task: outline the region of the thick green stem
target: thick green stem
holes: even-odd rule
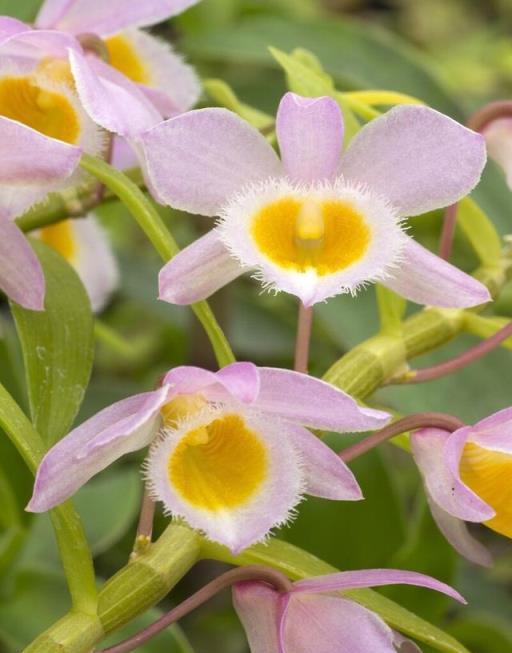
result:
[[[98,194],[98,186],[95,182],[94,185],[86,184],[57,193],[51,193],[44,202],[33,207],[23,215],[16,219],[16,223],[22,231],[28,232],[48,226],[69,218],[83,217],[88,211],[105,202],[116,198],[110,191]],[[139,168],[135,168],[123,172],[133,183],[140,187],[144,187],[144,181]]]
[[[464,330],[466,311],[458,309],[425,308],[403,322],[401,336],[377,335],[360,344],[346,354],[327,370],[324,379],[356,397],[363,399],[369,396],[379,387],[395,376],[406,370],[407,361],[422,354],[427,353],[445,344]],[[488,287],[492,295],[496,296],[512,273],[512,261],[508,258],[504,258],[493,267],[484,266],[476,271],[474,275]]]
[[[155,544],[151,545],[147,552],[132,561],[106,582],[99,593],[98,614],[97,621],[85,620],[84,616],[72,611],[42,634],[25,649],[25,653],[88,653],[109,633],[117,629],[160,601],[198,560],[201,549],[201,538],[198,533],[183,525],[171,524]]]
[[[81,160],[81,165],[84,169],[95,177],[120,199],[133,215],[162,259],[165,263],[179,252],[179,248],[157,211],[138,186],[122,173],[100,159],[84,154]],[[213,347],[219,366],[223,366],[233,362],[235,358],[224,334],[206,301],[202,301],[192,305],[192,309],[203,326]]]

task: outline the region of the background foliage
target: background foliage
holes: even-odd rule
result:
[[[171,24],[158,26],[157,33],[174,41],[205,78],[224,79],[243,102],[271,115],[286,87],[285,75],[267,46],[289,52],[300,46],[315,54],[340,90],[387,88],[413,95],[460,120],[486,100],[509,97],[512,87],[512,6],[507,0],[374,0],[206,0]],[[492,571],[481,571],[458,559],[439,534],[426,509],[416,469],[407,455],[390,446],[357,460],[353,466],[366,497],[364,504],[337,503],[310,499],[302,504],[297,521],[279,535],[343,569],[385,566],[409,568],[428,573],[457,586],[471,603],[461,611],[442,597],[413,588],[387,589],[386,594],[453,634],[473,653],[505,653],[512,650],[512,547],[484,528],[478,535],[489,543],[499,561]],[[152,387],[162,372],[179,363],[213,365],[210,347],[189,310],[156,302],[156,280],[160,263],[141,232],[119,204],[111,200],[99,214],[110,234],[122,270],[122,286],[102,318],[112,337],[97,332],[91,380],[78,416],[78,422],[115,400]],[[69,428],[89,378],[93,344],[91,315],[81,315],[78,326],[72,322],[84,305],[76,275],[53,254],[43,251],[46,272],[57,276],[61,285],[50,302],[60,317],[48,329],[40,329],[32,316],[18,308],[14,312],[18,333],[5,304],[0,309],[0,381],[33,418],[43,436],[53,441]],[[69,601],[48,518],[23,513],[33,480],[12,445],[2,436],[0,450],[0,651],[15,652],[67,610]],[[248,279],[241,279],[217,295],[212,303],[239,357],[261,364],[291,366],[297,305],[291,296],[264,296]],[[131,547],[141,490],[138,469],[140,457],[134,455],[119,462],[80,491],[76,502],[92,544],[98,576],[107,578],[125,563]],[[456,375],[427,384],[384,388],[372,399],[401,413],[423,410],[448,411],[470,422],[511,404],[509,355],[500,350]],[[341,296],[317,308],[313,335],[311,372],[320,375],[345,351],[376,331],[378,320],[373,288],[354,299]],[[184,634],[177,628],[140,650],[176,652],[204,651],[245,652],[247,645],[226,593],[183,621]],[[499,172],[490,163],[476,197],[503,235],[509,231],[511,197]],[[209,227],[205,218],[194,219],[171,210],[161,211],[182,246]],[[173,597],[185,596],[220,570],[218,565],[202,563],[181,582]],[[413,220],[414,233],[424,243],[433,247],[439,234],[440,214]],[[1,0],[0,12],[30,21],[36,13],[39,0]],[[77,390],[52,413],[38,410],[46,392],[56,392],[63,378]],[[472,336],[463,336],[436,353],[417,360],[418,367],[444,359],[472,344]],[[461,236],[457,241],[456,262],[466,271],[475,268],[476,260]],[[512,286],[508,287],[493,310],[502,315],[512,316]],[[219,100],[218,85],[206,84],[205,106]],[[69,328],[74,336],[60,349],[51,346]],[[26,343],[34,355],[23,360],[19,338]],[[44,377],[48,365],[54,365],[55,378]],[[30,381],[28,396],[24,395],[26,369]],[[343,437],[333,436],[332,443],[340,447]]]

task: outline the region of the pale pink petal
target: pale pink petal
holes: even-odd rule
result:
[[[337,175],[342,151],[344,127],[341,111],[336,101],[329,97],[307,98],[290,92],[284,95],[280,103],[276,118],[276,130],[281,156],[286,174],[294,181],[308,183],[324,180],[331,180]]]
[[[136,152],[125,138],[114,135],[112,145],[111,164],[119,170],[126,170],[139,167],[140,163]]]
[[[183,112],[166,92],[140,84],[138,84],[138,88],[143,92],[146,97],[161,115],[165,119],[175,117]]]
[[[130,29],[121,33],[122,38],[130,44],[146,71],[146,85],[138,86],[166,119],[193,108],[201,95],[201,87],[199,79],[193,67],[187,64],[181,55],[177,54],[169,42],[158,38],[142,30]]]
[[[232,591],[234,607],[246,633],[251,653],[280,653],[278,632],[279,608],[282,598],[278,592],[265,583],[253,581],[234,584]]]
[[[164,383],[170,386],[172,395],[176,395],[200,393],[207,399],[211,401],[228,401],[233,398],[245,404],[252,404],[258,396],[260,387],[259,368],[249,362],[236,362],[222,368],[215,373],[198,367],[188,366],[177,367],[168,372],[164,378]]]
[[[0,209],[0,289],[11,299],[25,308],[33,310],[44,310],[45,282],[43,271],[39,261],[23,233],[19,229]]]
[[[293,595],[289,602],[284,624],[284,650],[288,653],[396,653],[393,643],[393,632],[378,615],[350,600],[333,596],[323,596]]]
[[[36,62],[45,57],[67,58],[69,50],[80,52],[82,48],[77,40],[71,35],[63,32],[52,30],[33,30],[28,27],[24,31],[16,32],[4,39],[0,46],[0,52],[3,57],[16,57],[34,60]]]
[[[322,440],[306,429],[298,425],[287,425],[286,432],[294,446],[301,455],[302,467],[306,482],[305,493],[310,495],[329,499],[355,501],[363,499],[363,495],[355,477],[348,467],[335,452],[330,449]]]
[[[463,448],[470,431],[468,426],[452,434],[440,429],[429,428],[414,432],[411,436],[411,446],[414,459],[423,477],[427,491],[433,499],[443,510],[460,519],[469,521],[482,522],[491,518],[495,515],[495,511],[462,482],[458,468]]]
[[[512,454],[512,408],[508,407],[480,421],[472,427],[469,435],[468,440],[482,447],[507,454]]]
[[[492,566],[493,562],[492,556],[485,546],[472,537],[469,532],[465,522],[453,516],[447,512],[434,501],[427,493],[427,497],[432,515],[438,526],[440,531],[457,552],[472,562],[476,564],[488,567]]]
[[[371,121],[355,136],[341,162],[341,172],[346,179],[356,184],[363,184],[392,203],[402,217],[415,215],[452,204],[470,192],[478,183],[486,160],[485,143],[482,136],[464,127],[450,118],[428,107],[416,106],[400,106],[392,109],[381,117]]]
[[[216,377],[231,394],[243,403],[250,404],[254,403],[258,396],[260,391],[260,379],[259,370],[256,365],[250,362],[238,362],[226,366],[222,368],[216,373]]]
[[[237,259],[232,256],[218,237],[217,229],[212,230],[181,251],[162,268],[159,275],[159,299],[174,304],[184,305],[194,303],[206,298],[241,275],[244,271]]]
[[[322,576],[317,576],[294,582],[292,592],[301,593],[334,592],[332,591],[393,585],[409,585],[431,589],[444,594],[462,603],[466,603],[465,599],[454,589],[448,585],[429,576],[417,572],[394,569],[370,569],[366,570],[339,572]]]
[[[509,188],[512,188],[512,118],[503,118],[494,120],[482,132],[486,142],[488,154],[502,169],[506,177]]]
[[[76,428],[54,446],[44,457],[37,471],[33,495],[26,509],[33,512],[43,512],[59,504],[71,496],[93,476],[125,454],[147,446],[156,435],[160,419],[160,410],[167,400],[169,387],[163,387],[155,391],[133,396],[109,406]]]
[[[30,30],[30,27],[26,24],[14,18],[7,16],[0,16],[0,44],[5,39],[15,34],[24,32]]]
[[[61,30],[74,33],[92,32],[103,36],[114,33],[128,27],[140,27],[152,25],[167,19],[184,11],[200,0],[110,0],[106,2],[102,0],[45,0],[36,20],[36,26],[40,28],[56,27]]]
[[[137,138],[143,132],[161,121],[161,116],[154,106],[150,103],[135,83],[96,57],[84,55],[78,52],[70,51],[69,56],[70,63],[78,94],[83,105],[92,120],[105,129],[118,135],[133,139]]]
[[[189,112],[161,123],[142,137],[150,183],[159,202],[190,212],[211,216],[217,215],[225,203],[248,184],[281,174],[281,164],[273,149],[259,132],[232,112],[221,108],[209,108]]]
[[[391,417],[385,412],[359,406],[352,397],[322,380],[300,373],[278,368],[260,367],[261,389],[256,404],[260,410],[274,414],[293,422],[314,428],[341,432],[356,431],[363,431],[382,427]]]
[[[397,266],[382,283],[389,288],[407,299],[420,304],[452,308],[460,308],[476,306],[487,302],[492,299],[488,290],[482,283],[429,251],[417,243],[411,238],[407,238],[402,257]]]
[[[18,216],[33,204],[42,199],[50,192],[57,189],[60,183],[74,172],[79,162],[81,152],[79,148],[48,137],[18,122],[0,116],[0,207],[8,216]]]

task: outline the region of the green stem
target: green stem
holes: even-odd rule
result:
[[[94,571],[91,554],[80,518],[69,501],[50,511],[51,517],[74,609],[84,614],[94,615],[97,607],[97,594]],[[7,434],[33,473],[35,472],[45,452],[44,444],[39,434],[8,392],[0,384],[0,426]]]
[[[81,166],[100,181],[113,193],[117,196],[130,211],[164,262],[168,261],[180,251],[178,246],[155,208],[138,186],[122,173],[100,159],[84,154],[81,160]],[[192,309],[203,326],[213,347],[219,366],[227,365],[235,360],[233,353],[225,336],[207,302],[203,301],[192,305]]]
[[[134,359],[136,360],[141,356],[141,352],[145,352],[146,348],[145,345],[140,351],[136,346],[121,335],[104,322],[97,318],[96,317],[94,324],[94,334],[97,341],[100,342],[106,346],[112,351],[126,359],[130,360]]]
[[[98,193],[98,187],[96,183],[94,185],[86,184],[58,193],[51,193],[46,200],[32,208],[23,215],[16,219],[16,223],[22,231],[28,232],[48,226],[69,218],[75,218],[82,217],[101,203],[115,199],[115,195],[108,191],[102,194]],[[139,168],[135,168],[123,172],[137,186],[144,187],[144,181]]]
[[[98,609],[98,624],[87,623],[82,616],[72,611],[42,634],[25,649],[25,653],[89,653],[103,638],[107,634],[121,627],[165,597],[174,586],[199,559],[201,548],[201,538],[198,533],[183,525],[174,522],[166,529],[157,542],[150,547],[147,552],[139,556],[114,575],[100,590]]]
[[[448,342],[464,330],[467,311],[456,309],[424,308],[403,322],[401,336],[377,335],[363,342],[347,353],[328,369],[323,378],[327,381],[360,399],[364,399],[373,393],[376,389],[404,371],[409,360],[417,356],[431,351]],[[512,260],[505,258],[491,268],[484,265],[473,274],[490,289],[492,295],[496,296],[512,273]]]

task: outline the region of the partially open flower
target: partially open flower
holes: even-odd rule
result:
[[[464,599],[451,587],[432,578],[418,573],[391,569],[376,569],[344,572],[310,578],[293,583],[292,588],[288,593],[281,593],[262,582],[250,581],[237,584],[233,589],[234,606],[247,634],[251,653],[355,653],[400,653],[420,651],[415,645],[394,631],[376,614],[352,600],[332,593],[341,590],[397,584],[415,585],[439,591],[463,603]]]
[[[305,98],[289,93],[283,97],[277,114],[276,129],[281,155],[281,161],[263,135],[231,112],[216,108],[193,111],[158,125],[142,136],[148,172],[154,195],[162,202],[187,211],[220,218],[216,228],[183,251],[163,268],[160,278],[160,298],[172,303],[185,304],[202,299],[244,272],[250,269],[267,287],[295,294],[308,306],[340,293],[354,293],[367,282],[378,281],[415,302],[450,307],[472,306],[489,300],[489,293],[482,284],[424,249],[404,233],[403,218],[450,204],[468,193],[478,181],[485,161],[484,138],[428,107],[400,106],[362,128],[342,157],[343,119],[337,103],[329,97]]]
[[[27,308],[42,309],[44,305],[44,277],[37,258],[12,220],[53,191],[61,190],[80,181],[78,165],[82,151],[98,155],[104,148],[104,138],[101,131],[86,114],[76,94],[68,68],[58,65],[67,48],[73,46],[74,39],[65,35],[36,34],[19,21],[2,18],[0,22],[0,51],[3,56],[0,68],[0,140],[2,144],[2,169],[0,177],[0,205],[3,236],[0,248],[0,287],[12,298]]]
[[[299,373],[273,368],[259,368],[249,363],[234,363],[215,373],[192,367],[175,368],[167,374],[160,389],[124,400],[105,409],[75,429],[48,452],[38,469],[33,496],[27,509],[36,512],[47,510],[68,498],[90,478],[124,454],[147,446],[161,433],[152,448],[145,473],[156,499],[161,500],[169,513],[182,517],[209,537],[228,546],[235,552],[265,537],[271,528],[287,520],[304,493],[335,500],[357,500],[362,498],[358,484],[349,469],[333,451],[303,426],[342,432],[373,429],[385,423],[389,416],[385,413],[358,406],[351,397],[322,381]]]
[[[113,255],[107,235],[92,213],[81,219],[68,219],[42,229],[36,234],[40,239],[60,253],[75,269],[88,293],[93,311],[98,313],[103,309],[118,286],[119,282],[119,273],[117,263]]]
[[[412,434],[411,441],[413,454],[424,479],[427,495],[433,516],[444,535],[459,553],[476,563],[488,566],[493,562],[488,550],[470,535],[464,521],[482,523],[497,532],[512,539],[512,486],[510,482],[512,471],[512,408],[507,408],[471,426],[464,427],[451,434],[441,429],[423,429]]]

